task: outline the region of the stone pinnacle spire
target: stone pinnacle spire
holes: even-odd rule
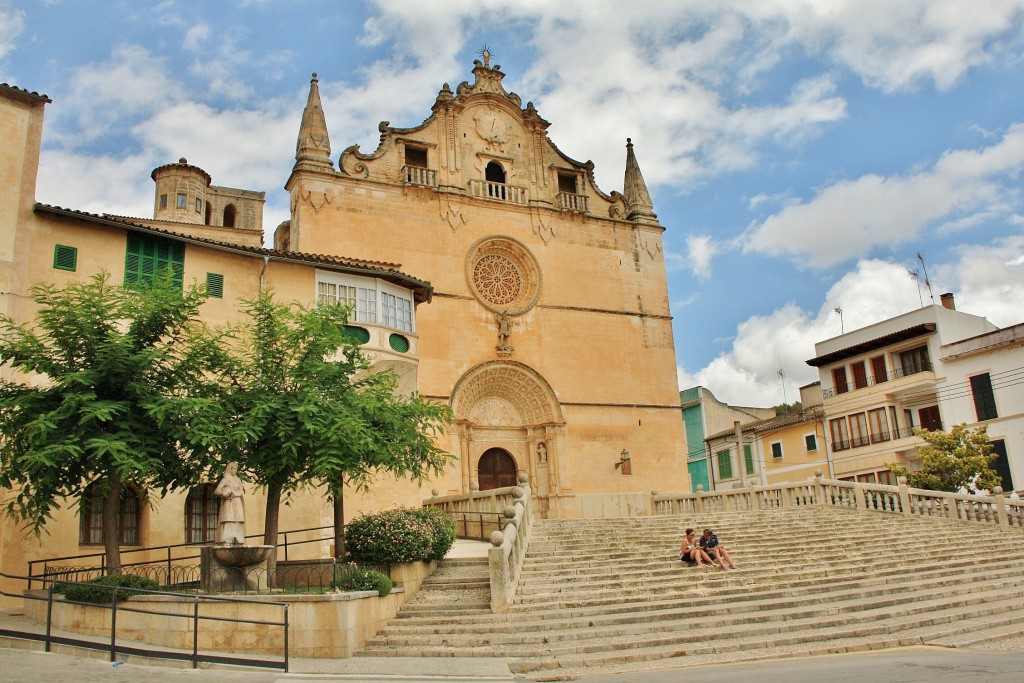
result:
[[[627,137],[627,154],[623,194],[625,198],[627,207],[627,219],[650,223],[658,223],[656,214],[653,213],[653,205],[640,169],[635,157],[631,140]]]
[[[317,75],[314,71],[312,76],[308,98],[302,117],[296,148],[296,159],[295,170],[324,170],[333,169],[333,164],[330,157],[331,151],[326,123],[320,100]]]

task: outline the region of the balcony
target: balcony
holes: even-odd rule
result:
[[[403,181],[408,184],[430,187],[437,187],[437,174],[436,170],[414,166],[403,166],[402,171]]]
[[[561,210],[584,213],[588,212],[588,197],[585,195],[563,192],[558,192],[558,205]]]
[[[480,198],[522,205],[527,203],[528,197],[526,188],[512,186],[501,183],[483,180],[471,179],[469,183],[469,192],[472,197]]]
[[[830,398],[834,396],[892,381],[902,378],[912,376],[916,374],[933,371],[934,368],[930,362],[925,362],[918,364],[909,365],[889,371],[882,377],[869,376],[865,378],[865,384],[862,386],[855,386],[848,382],[837,385],[833,388],[823,389],[822,393],[824,398]]]
[[[868,436],[855,437],[850,439],[839,441],[834,441],[832,447],[833,452],[837,452],[892,440],[893,441],[904,438],[911,438],[915,436],[913,427],[905,427],[894,430],[875,433]],[[941,425],[937,425],[937,429],[942,430]]]

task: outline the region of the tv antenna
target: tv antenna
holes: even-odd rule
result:
[[[777,373],[780,378],[782,383],[783,397],[783,403],[786,407],[788,413],[788,403],[786,395],[785,378],[785,373],[784,369],[777,369]]]
[[[930,280],[929,280],[925,264],[925,260],[920,252],[917,252],[916,256],[918,261],[919,261],[924,275],[924,281],[927,288],[933,305],[934,305],[934,297],[931,286]]]
[[[917,285],[917,288],[919,295],[920,306],[923,307],[923,298],[920,283],[919,271],[916,269],[908,269],[907,271],[909,276],[915,280]]]
[[[834,307],[834,312],[838,314],[840,318],[841,326],[841,334],[843,334],[844,330],[843,311],[841,306]]]

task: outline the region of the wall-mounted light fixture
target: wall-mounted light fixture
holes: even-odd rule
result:
[[[615,469],[618,469],[623,466],[628,464],[630,461],[630,454],[627,449],[623,448],[620,454],[620,459],[615,465]]]

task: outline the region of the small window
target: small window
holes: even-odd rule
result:
[[[206,291],[208,295],[213,298],[223,298],[223,292],[224,276],[221,274],[211,273],[207,273],[206,278]]]
[[[504,184],[506,181],[506,175],[504,170],[500,164],[495,161],[490,161],[485,168],[485,180],[491,182]]]
[[[781,460],[783,456],[782,442],[771,442],[771,448],[772,456],[773,460]]]
[[[729,479],[733,477],[732,469],[731,454],[729,450],[724,450],[717,453],[719,476],[720,479]]]
[[[185,209],[187,205],[187,196],[184,194],[177,194],[177,199],[176,208],[181,209]]]
[[[559,172],[558,175],[558,188],[559,192],[576,194],[578,190],[577,185],[577,176],[574,174]]]
[[[346,333],[352,337],[356,343],[360,345],[365,344],[370,341],[370,333],[366,328],[355,326],[346,325],[344,329]]]
[[[404,336],[397,334],[391,334],[389,338],[389,344],[392,349],[400,353],[407,353],[410,348],[409,340]]]
[[[805,436],[805,447],[808,452],[812,452],[817,450],[817,440],[815,434],[810,434]]]
[[[159,209],[167,209],[167,194],[161,194],[159,200]]]
[[[202,484],[191,489],[188,494],[185,505],[185,543],[210,543],[217,541],[218,518],[220,499],[215,494],[215,484]]]
[[[984,421],[994,419],[998,417],[990,374],[986,373],[970,377],[970,381],[974,404],[978,421]]]
[[[58,244],[55,246],[53,266],[56,269],[71,271],[75,271],[77,266],[77,248]]]
[[[405,146],[405,164],[408,166],[420,168],[428,168],[427,154],[427,150],[424,148],[409,146]]]
[[[195,201],[195,212],[201,214],[202,212],[202,201],[201,199],[197,197]]]

